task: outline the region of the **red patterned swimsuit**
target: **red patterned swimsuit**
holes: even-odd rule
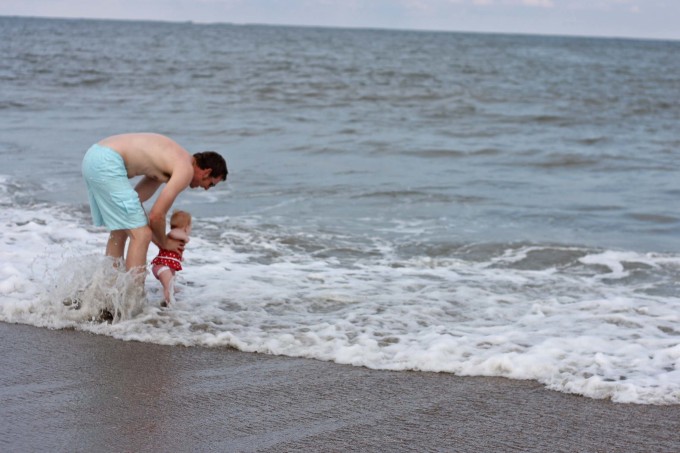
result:
[[[175,272],[182,270],[181,262],[183,259],[182,252],[175,252],[163,249],[160,249],[158,255],[152,260],[151,265],[154,266],[166,266]],[[173,239],[189,242],[189,237],[184,229],[174,228],[167,235]],[[162,268],[154,268],[154,274],[158,279],[157,270]]]
[[[174,252],[163,249],[160,249],[158,254],[151,263],[153,265],[159,265],[166,266],[175,271],[179,271],[182,270],[181,262],[183,258],[182,257],[182,253]]]

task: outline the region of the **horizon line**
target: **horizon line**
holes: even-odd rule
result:
[[[372,26],[358,26],[287,24],[275,23],[243,22],[244,23],[223,21],[206,22],[189,19],[184,20],[130,18],[111,18],[72,16],[52,16],[20,15],[14,14],[10,15],[0,14],[0,18],[34,19],[43,20],[71,20],[94,21],[127,22],[144,22],[174,24],[209,25],[276,27],[320,29],[343,30],[390,31],[425,33],[477,34],[512,36],[540,37],[557,38],[569,38],[642,41],[673,42],[680,42],[680,38],[637,37],[633,36],[619,36],[568,34],[555,34],[530,32],[494,31],[451,30],[420,28],[408,28]]]

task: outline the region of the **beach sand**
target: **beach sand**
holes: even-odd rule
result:
[[[680,407],[619,404],[546,390],[537,382],[481,377],[462,377],[441,373],[379,371],[312,360],[240,352],[232,349],[172,347],[125,341],[70,330],[60,331],[0,323],[0,393],[0,450],[16,452],[37,451],[177,452],[214,451],[326,451],[397,452],[401,451],[502,452],[680,452]]]

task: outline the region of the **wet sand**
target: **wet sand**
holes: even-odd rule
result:
[[[620,404],[549,391],[536,382],[416,372],[387,372],[310,360],[245,353],[229,349],[171,347],[123,341],[75,331],[52,331],[29,326],[0,323],[0,448],[4,451],[93,451],[124,452],[267,451],[398,452],[402,451],[501,452],[680,452],[680,407]]]

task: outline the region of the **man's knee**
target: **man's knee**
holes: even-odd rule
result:
[[[115,230],[110,232],[110,233],[106,248],[106,255],[116,258],[119,258],[123,256],[127,239],[127,232],[124,230]]]
[[[142,226],[144,227],[137,228],[130,230],[128,234],[131,240],[139,244],[144,244],[148,245],[151,241],[152,237],[152,232],[149,226]]]
[[[114,230],[110,232],[109,240],[113,241],[117,243],[120,242],[124,243],[127,239],[127,234],[126,230]]]

